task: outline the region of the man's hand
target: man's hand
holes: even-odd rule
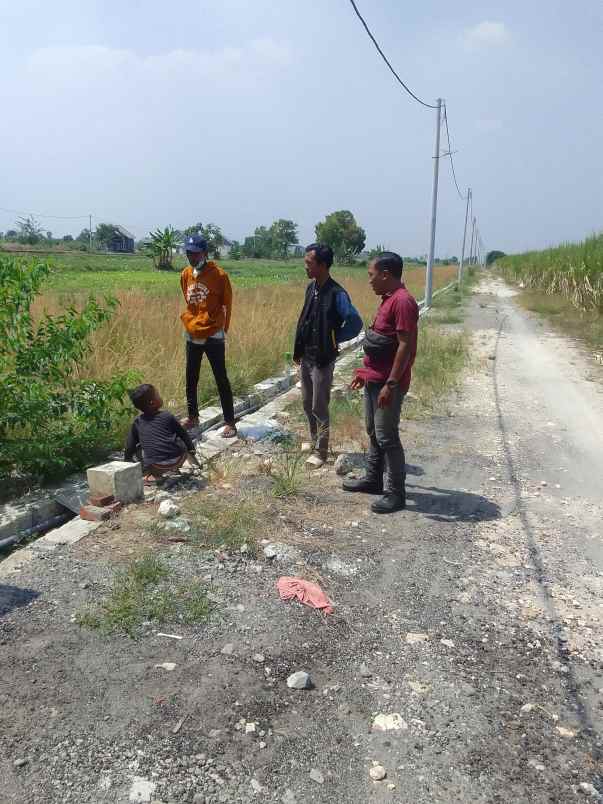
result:
[[[362,377],[355,376],[350,385],[350,390],[358,390],[362,389],[365,385],[365,381]]]
[[[388,385],[384,385],[380,392],[378,396],[377,403],[377,407],[381,409],[389,407],[391,402],[392,394],[392,389]]]

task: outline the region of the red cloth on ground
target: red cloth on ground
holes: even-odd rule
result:
[[[285,600],[289,600],[296,597],[302,603],[318,609],[323,609],[326,614],[333,614],[333,608],[330,600],[319,586],[303,579],[295,577],[283,576],[277,582],[277,587],[281,599]]]

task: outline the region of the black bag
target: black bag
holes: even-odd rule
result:
[[[393,357],[398,348],[399,343],[397,337],[386,336],[377,332],[371,327],[366,330],[364,340],[362,344],[364,352],[367,356],[376,358]]]

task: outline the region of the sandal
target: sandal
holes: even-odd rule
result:
[[[232,438],[237,436],[237,432],[235,424],[226,424],[222,430],[220,434],[222,438]]]

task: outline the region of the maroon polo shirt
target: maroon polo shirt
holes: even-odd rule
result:
[[[398,333],[410,334],[409,349],[409,358],[400,381],[400,387],[403,394],[407,393],[410,387],[412,367],[416,358],[419,311],[419,306],[404,285],[391,294],[383,297],[373,324],[373,329],[378,333],[391,337],[396,337]],[[380,358],[372,357],[365,355],[362,368],[357,370],[357,375],[367,382],[384,383],[389,377],[393,366],[394,354]]]

